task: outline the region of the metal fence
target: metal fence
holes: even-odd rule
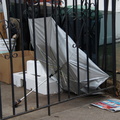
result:
[[[52,106],[75,99],[76,98],[89,95],[95,93],[109,89],[113,89],[115,92],[116,86],[116,62],[115,39],[115,9],[116,3],[112,0],[111,7],[111,11],[108,11],[108,6],[109,0],[106,0],[102,3],[98,0],[75,0],[71,1],[65,0],[50,0],[46,2],[46,0],[5,0],[7,10],[5,20],[1,21],[5,23],[4,27],[7,33],[7,38],[6,40],[0,31],[2,46],[5,46],[4,50],[1,50],[1,56],[0,73],[1,77],[0,88],[0,116],[1,120],[6,119],[24,114],[45,108],[48,108],[48,115],[52,114],[51,113],[51,106]],[[110,41],[108,41],[108,26],[111,26],[112,29]],[[29,109],[31,104],[34,105],[34,109]],[[29,65],[32,66],[27,66],[28,60],[31,60]],[[100,8],[100,4],[104,4],[103,5],[103,9]],[[18,78],[14,77],[18,71]],[[29,75],[30,70],[35,72]],[[30,99],[34,99],[34,102],[31,103]],[[109,18],[112,22],[108,24]],[[42,91],[46,92],[43,96]],[[6,103],[5,99],[9,99]],[[101,34],[102,31],[105,34]],[[108,19],[108,14],[110,16]],[[9,53],[4,53],[7,51]],[[22,99],[20,97],[23,95]],[[5,66],[9,65],[9,67]]]

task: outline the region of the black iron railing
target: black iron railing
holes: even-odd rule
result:
[[[97,92],[102,91],[109,89],[116,89],[116,63],[115,40],[115,11],[116,5],[115,1],[112,1],[112,5],[111,16],[112,24],[109,25],[112,27],[112,40],[110,44],[107,43],[107,34],[108,28],[107,24],[108,20],[108,6],[109,0],[104,0],[104,11],[100,10],[99,6],[100,2],[99,0],[79,0],[81,1],[73,0],[72,5],[68,6],[70,0],[51,0],[47,3],[46,0],[6,0],[7,12],[6,29],[8,32],[9,46],[5,46],[8,48],[8,53],[2,53],[0,54],[10,61],[10,73],[11,83],[8,83],[12,86],[6,92],[10,93],[10,97],[9,103],[5,103],[5,94],[1,93],[4,91],[6,84],[1,75],[0,90],[0,116],[1,120],[10,118],[45,108],[48,108],[48,115],[52,114],[51,113],[51,106],[52,106],[75,99],[81,97],[89,95]],[[34,62],[34,77],[33,81],[34,87],[32,90],[27,90],[26,58],[26,50],[34,52],[32,59]],[[21,67],[19,66],[14,66],[15,58],[19,57],[17,51],[21,51],[21,63],[22,70],[16,72],[22,72],[23,77],[19,80],[23,81],[23,86],[21,86],[21,89],[15,86],[15,80],[14,75],[15,71],[15,67]],[[102,70],[101,77],[106,76],[104,80],[100,78],[99,79],[104,81],[97,86],[91,87],[94,83],[90,82],[96,77],[95,75],[92,79],[91,70],[94,75],[94,72]],[[39,82],[39,77],[38,72],[38,68],[37,59],[42,64],[44,69],[46,73],[46,78]],[[100,40],[101,23],[101,19],[104,19],[104,40],[102,45],[99,44]],[[53,98],[51,96],[51,79],[57,83],[57,91]],[[108,47],[110,45],[111,57],[112,65],[109,71],[107,60],[108,52],[109,51]],[[44,84],[46,82],[46,88],[47,92],[45,96],[40,94],[39,91],[40,86]],[[30,103],[29,98],[35,91],[35,95],[30,99],[35,99],[34,103],[35,105],[34,109],[29,110]],[[12,37],[16,39],[16,44],[20,47],[13,51],[11,44],[11,39]],[[16,19],[19,26],[19,28],[16,28],[13,23],[11,27],[11,18]],[[10,107],[6,108],[7,109],[12,109],[12,113],[6,113],[3,108],[3,106],[9,104]],[[111,78],[112,84],[107,85],[109,79],[108,74]],[[13,25],[14,26],[14,30],[17,37],[12,34]],[[4,43],[6,44],[5,40],[1,33],[1,37]],[[24,111],[19,110],[22,105]],[[92,71],[91,66],[96,69]],[[51,35],[54,31],[54,36]],[[20,98],[22,94],[24,97]],[[22,90],[17,93],[16,91]],[[101,52],[102,53],[102,60],[101,57]],[[53,79],[54,76],[56,80]]]

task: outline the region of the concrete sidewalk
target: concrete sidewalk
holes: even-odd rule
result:
[[[61,112],[54,114],[49,117],[45,117],[40,119],[34,119],[37,120],[120,120],[120,112],[115,113],[100,109],[92,106],[86,105],[82,106],[84,107],[79,107],[69,110]]]
[[[58,105],[55,106],[51,108],[51,116],[48,116],[47,113],[47,109],[45,109],[34,112],[20,116],[10,119],[8,120],[119,120],[120,118],[120,112],[118,112],[114,113],[106,110],[103,110],[101,109],[90,105],[90,103],[107,99],[111,98],[111,96],[105,95],[101,95],[103,96],[96,95],[98,96],[92,96],[81,98],[76,99],[69,102]]]

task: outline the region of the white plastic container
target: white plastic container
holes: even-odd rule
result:
[[[46,76],[37,76],[38,84],[37,88],[38,86],[38,93],[45,95],[47,95],[47,80]],[[32,91],[36,92],[35,81],[35,75],[25,73],[27,74],[25,74],[26,82],[26,89],[29,90],[34,90]],[[52,78],[49,78],[49,87],[50,89],[49,90],[50,94],[54,94],[58,93],[58,86],[57,81],[54,77],[50,77]],[[14,80],[14,85],[17,87],[22,87],[23,85],[23,72],[18,72],[13,74]]]
[[[7,46],[8,46],[9,49],[11,48],[9,47],[9,39],[5,39],[3,40],[3,39],[0,39],[0,55],[1,53],[8,53],[8,49],[7,49]],[[15,51],[15,45],[17,44],[15,43],[15,39],[11,39],[11,46],[14,52]],[[14,45],[14,48],[13,48]],[[4,41],[5,40],[5,42]],[[7,43],[5,44],[5,43]],[[6,45],[7,45],[7,46]]]
[[[45,95],[47,95],[47,80],[46,76],[38,76],[37,80],[38,78],[38,93]],[[26,77],[26,88],[29,90],[34,90],[34,92],[36,92],[35,81],[35,76],[33,75],[27,74]],[[54,94],[58,93],[58,86],[57,81],[51,78],[49,78],[49,92],[50,94]]]
[[[34,60],[28,60],[27,63],[27,73],[30,74],[36,75],[35,74],[35,65]],[[46,76],[46,73],[41,63],[39,62],[41,61],[36,61],[37,67],[37,75],[44,76]]]
[[[22,87],[23,85],[23,72],[16,72],[18,73],[13,73],[14,83],[15,86],[18,87]]]

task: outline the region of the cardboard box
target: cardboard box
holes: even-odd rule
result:
[[[0,25],[0,31],[4,38],[7,38],[6,29],[4,28],[5,24],[4,20],[4,16],[3,12],[0,12],[0,22],[1,20]],[[0,35],[0,37],[1,37],[1,36]]]
[[[5,54],[0,54],[0,72],[1,76],[0,77],[0,81],[4,82],[5,83],[10,84],[11,82],[11,71],[10,64],[9,53],[3,53]],[[17,51],[13,52],[14,58],[13,56],[12,58],[13,63],[12,65],[13,69],[13,73],[18,72],[19,72],[23,71],[22,58],[22,51]],[[24,57],[25,71],[26,69],[26,62],[29,60],[33,60],[34,58],[34,53],[33,51],[25,50],[24,53]],[[17,56],[14,55],[15,53]],[[6,59],[5,57],[6,55]]]

